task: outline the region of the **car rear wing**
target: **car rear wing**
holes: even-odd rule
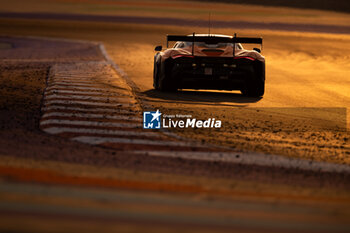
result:
[[[236,34],[232,37],[228,37],[210,36],[195,36],[195,32],[194,34],[189,36],[179,35],[167,35],[167,48],[169,45],[169,41],[181,41],[192,42],[193,44],[196,42],[203,42],[207,44],[228,43],[233,43],[234,45],[233,47],[235,48],[235,44],[237,43],[250,44],[260,44],[260,49],[262,49],[263,40],[262,38],[244,37],[237,37]],[[192,44],[192,56],[194,53],[194,47]],[[235,56],[235,51],[233,48],[233,56]]]

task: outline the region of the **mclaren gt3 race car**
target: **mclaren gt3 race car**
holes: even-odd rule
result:
[[[261,54],[262,38],[254,38],[220,35],[194,34],[186,36],[172,35],[167,35],[167,49],[162,52],[162,46],[158,46],[154,49],[157,51],[154,58],[154,70],[153,85],[155,89],[163,91],[173,91],[179,89],[203,89],[226,90],[240,90],[244,95],[257,97],[264,95],[265,83],[265,58]],[[247,50],[242,47],[243,43],[256,44],[260,44],[260,49]],[[169,41],[174,41],[176,42],[172,48],[168,48]]]

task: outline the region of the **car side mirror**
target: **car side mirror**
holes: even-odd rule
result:
[[[155,51],[161,51],[162,50],[162,46],[160,45],[161,46],[156,46],[155,49]]]
[[[258,51],[256,52],[261,53],[261,49],[257,48],[253,48],[253,50]]]

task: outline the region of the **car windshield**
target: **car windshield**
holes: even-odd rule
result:
[[[220,48],[222,49],[228,47],[233,47],[233,43],[222,43],[212,44],[208,44],[204,42],[194,42],[195,46],[205,48]],[[184,42],[180,41],[175,43],[174,48],[181,48],[190,47],[192,46],[192,42]],[[243,49],[242,45],[240,43],[236,43],[236,49]]]

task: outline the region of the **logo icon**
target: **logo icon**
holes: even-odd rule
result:
[[[152,111],[148,112],[143,112],[143,128],[146,129],[160,129],[161,127],[161,114],[158,109],[156,112]]]

